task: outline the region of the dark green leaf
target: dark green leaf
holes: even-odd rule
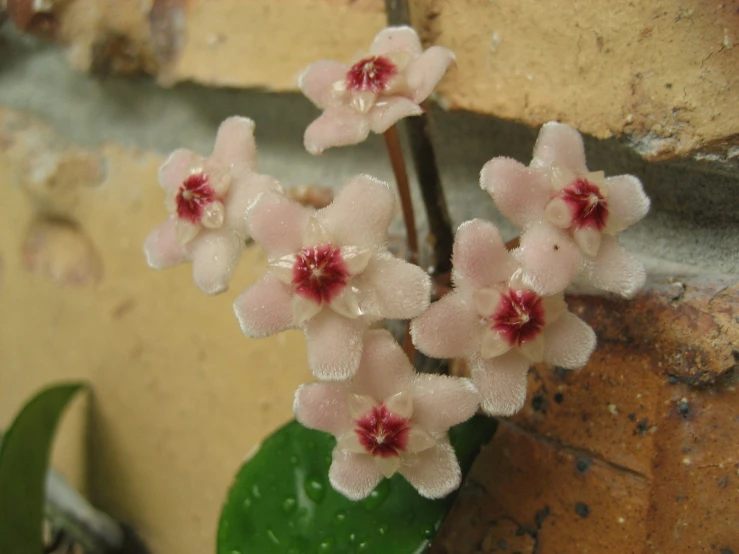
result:
[[[58,423],[67,405],[73,397],[85,385],[78,383],[68,383],[48,388],[40,392],[23,407],[4,436],[0,449],[0,554],[39,554],[43,551],[42,524],[44,512],[44,491],[51,447]]]
[[[267,554],[274,553],[309,554],[330,553],[351,554],[367,552],[387,554],[415,554],[423,551],[441,524],[453,501],[453,495],[440,500],[429,500],[421,497],[400,475],[384,480],[368,498],[359,502],[352,502],[333,490],[328,482],[327,476],[335,439],[328,434],[307,429],[293,420],[267,439],[256,454],[242,466],[230,491],[221,516],[218,538],[218,554]],[[450,437],[459,458],[463,473],[467,473],[480,447],[488,441],[494,432],[496,423],[488,418],[477,416],[451,430]]]

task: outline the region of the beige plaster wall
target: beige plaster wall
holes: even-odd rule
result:
[[[76,483],[89,491],[96,504],[135,527],[155,553],[201,554],[214,551],[215,530],[222,500],[239,463],[264,435],[291,417],[292,393],[298,384],[312,379],[306,368],[303,337],[295,332],[256,342],[242,336],[232,312],[233,297],[265,271],[265,257],[255,248],[247,250],[230,291],[216,298],[204,296],[191,282],[188,265],[161,273],[147,268],[141,246],[146,233],[163,218],[162,193],[154,180],[160,157],[110,146],[86,154],[105,168],[100,182],[90,183],[89,165],[70,162],[83,151],[59,142],[47,128],[18,115],[0,110],[0,262],[0,427],[5,427],[26,398],[42,386],[61,379],[86,379],[91,385],[91,398],[77,402],[66,419],[55,450],[54,463]],[[33,222],[51,212],[77,227],[46,224],[33,226]],[[66,183],[70,186],[62,196],[53,191]],[[79,267],[101,267],[98,271],[79,272]]]

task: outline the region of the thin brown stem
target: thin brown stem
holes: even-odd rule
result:
[[[409,261],[417,265],[419,264],[419,251],[418,238],[408,176],[400,142],[397,127],[394,125],[384,133],[385,142],[392,167],[394,173],[399,194],[401,200],[401,204],[406,231]]]
[[[505,243],[505,246],[508,251],[514,250],[520,246],[520,236],[516,236],[516,237],[512,239]]]
[[[410,332],[410,322],[407,322],[405,326],[405,333],[403,343],[403,349],[412,365],[415,365],[415,360],[416,350],[413,344],[412,339]]]

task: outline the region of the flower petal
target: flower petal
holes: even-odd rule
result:
[[[267,192],[260,196],[258,200],[252,205],[247,214],[250,235],[267,253],[270,258],[278,257],[297,252],[301,249],[304,230],[312,213],[311,210],[277,193]]]
[[[365,322],[360,319],[350,319],[342,316],[329,309],[323,309],[321,312],[306,322],[304,326],[307,342],[309,366],[315,375],[321,380],[343,380],[351,377],[356,373],[359,366],[363,348],[362,335],[367,326]]]
[[[385,458],[381,457],[374,457],[374,461],[378,468],[381,472],[385,478],[391,478],[396,472],[400,466],[400,459],[397,455]]]
[[[345,78],[350,66],[346,64],[331,60],[324,59],[315,62],[308,66],[298,79],[298,86],[306,97],[318,107],[323,109],[337,102],[332,90],[333,84]]]
[[[293,313],[291,307],[291,299],[292,293],[290,287],[282,282],[275,276],[268,272],[262,279],[244,291],[236,298],[233,307],[243,333],[252,338],[263,338],[284,330],[293,326]]]
[[[348,106],[331,106],[318,118],[312,122],[306,130],[304,136],[304,145],[307,151],[314,155],[318,155],[328,148],[333,147],[357,144],[365,140],[369,134],[370,130],[369,115],[362,114]]]
[[[484,329],[481,335],[480,355],[486,359],[497,357],[502,355],[511,350],[512,346],[509,342],[496,331],[492,329]]]
[[[397,50],[404,50],[410,53],[414,56],[420,56],[423,50],[418,36],[415,30],[408,26],[397,26],[385,28],[377,34],[370,48],[371,54],[385,54]]]
[[[557,293],[565,289],[583,265],[583,256],[579,248],[565,232],[548,224],[540,223],[529,228],[521,237],[518,258],[525,270],[523,277],[524,283],[541,295],[549,295]]]
[[[508,253],[497,229],[492,223],[479,219],[475,219],[464,223],[458,228],[453,248],[454,281],[456,286],[473,289],[488,288],[494,287],[509,279],[515,270],[516,262]]]
[[[407,117],[420,115],[425,112],[422,107],[412,100],[402,97],[393,97],[377,102],[369,114],[370,118],[370,129],[377,134],[382,134],[399,121]]]
[[[591,227],[585,227],[573,230],[573,238],[575,242],[582,250],[585,254],[592,257],[596,256],[600,246],[602,235],[600,231]]]
[[[428,433],[419,427],[412,427],[409,432],[406,447],[406,451],[410,453],[418,453],[433,447],[436,443],[436,440]]]
[[[402,390],[387,398],[385,398],[384,403],[388,410],[397,416],[405,419],[410,418],[413,413],[413,400],[409,391],[407,390]]]
[[[323,306],[321,304],[297,294],[294,294],[292,298],[292,320],[295,325],[299,326],[311,319],[320,312]]]
[[[337,441],[336,449],[338,450],[362,454],[367,454],[367,449],[361,443],[357,434],[353,430],[349,430],[340,437]]]
[[[165,162],[160,166],[158,174],[158,180],[161,186],[165,191],[172,192],[177,191],[190,172],[190,166],[196,156],[191,151],[184,149],[177,149],[171,153]]]
[[[368,248],[361,248],[354,246],[345,246],[340,248],[340,253],[346,267],[350,275],[354,276],[362,273],[366,268],[373,254],[372,250]]]
[[[461,480],[461,470],[454,450],[447,441],[439,443],[435,446],[420,453],[403,456],[402,464],[399,471],[423,497],[431,499],[444,497],[459,487]]]
[[[587,173],[586,161],[582,137],[578,131],[569,125],[554,122],[550,122],[543,125],[540,131],[534,148],[533,157],[530,167],[549,171],[552,163],[559,163],[577,174]]]
[[[193,276],[195,283],[202,291],[212,295],[219,294],[227,290],[229,281],[238,264],[243,248],[243,240],[236,234],[229,230],[203,231],[191,243],[191,251],[193,262]]]
[[[451,427],[465,421],[474,415],[480,403],[480,397],[478,391],[469,379],[427,374],[416,374],[411,388],[413,412],[412,420],[425,430],[437,436],[447,431]]]
[[[607,178],[608,192],[607,202],[609,211],[620,224],[616,228],[607,221],[606,232],[614,234],[639,221],[646,215],[650,207],[650,200],[645,194],[641,181],[633,175],[620,175]]]
[[[347,388],[345,384],[331,383],[312,383],[305,385],[301,385],[295,393],[293,409],[297,421],[306,427],[331,433],[336,436],[340,436],[352,428],[352,422],[347,405]]]
[[[456,62],[456,58],[453,52],[447,48],[436,45],[429,48],[418,58],[412,61],[409,65],[407,71],[408,86],[412,94],[413,102],[420,103],[430,96],[436,86],[443,77],[449,67]]]
[[[176,216],[169,216],[167,220],[152,231],[147,237],[144,244],[144,250],[148,265],[154,269],[166,269],[180,264],[191,259],[186,249],[177,238],[176,233]]]
[[[362,312],[369,320],[389,319],[410,319],[423,313],[429,307],[431,290],[431,280],[427,273],[419,267],[403,260],[397,259],[388,252],[380,252],[371,258],[364,272],[352,281],[352,286],[356,288],[359,302]]]
[[[330,302],[330,308],[337,312],[339,314],[352,319],[358,318],[362,313],[358,303],[357,295],[350,287],[346,287],[343,291]]]
[[[219,127],[211,159],[233,169],[248,169],[254,171],[257,165],[254,131],[255,125],[254,121],[246,117],[232,116],[223,121]]]
[[[449,358],[470,356],[479,346],[479,319],[470,296],[455,291],[444,296],[420,316],[412,321],[410,330],[414,345],[426,355],[437,358]]]
[[[585,365],[596,347],[596,337],[592,328],[580,318],[567,311],[552,324],[545,327],[543,331],[544,343],[544,361],[568,369],[576,369]]]
[[[384,244],[387,238],[388,227],[394,214],[395,202],[395,194],[387,183],[366,175],[358,175],[346,183],[337,194],[331,204],[316,213],[317,217],[339,245],[375,248]]]
[[[491,195],[499,211],[515,225],[523,227],[542,217],[546,205],[552,197],[554,192],[546,173],[528,168],[515,160],[503,157],[497,157],[487,162],[480,172],[480,186]]]
[[[472,378],[479,391],[482,398],[481,406],[484,412],[492,416],[509,416],[517,412],[524,404],[526,397],[527,377],[529,366],[529,362],[524,356],[513,350],[501,356],[486,360],[478,358],[470,360]]]
[[[332,462],[329,472],[329,481],[334,489],[351,500],[357,501],[367,497],[375,488],[383,478],[382,474],[375,463],[372,456],[365,454],[358,454],[334,449],[332,456]]]
[[[366,333],[364,339],[364,348],[358,371],[350,386],[351,390],[358,394],[367,395],[381,402],[397,393],[410,389],[414,373],[413,367],[397,342],[387,330],[374,330]]]
[[[261,193],[271,191],[280,192],[282,188],[279,182],[274,178],[268,175],[258,174],[248,171],[235,178],[233,183],[230,187],[226,204],[226,225],[245,238],[249,233],[249,224],[248,217],[250,209]]]
[[[604,236],[596,258],[587,260],[584,271],[585,277],[596,287],[607,291],[616,293],[628,298],[634,296],[638,290],[642,288],[647,278],[642,263],[626,251],[619,243],[616,237]]]

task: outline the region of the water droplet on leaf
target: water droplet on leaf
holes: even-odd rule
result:
[[[325,492],[325,488],[323,483],[316,477],[306,479],[305,484],[305,491],[307,496],[312,500],[317,503],[323,499]]]
[[[378,507],[386,498],[390,491],[390,480],[385,479],[378,485],[376,489],[372,491],[368,497],[362,501],[363,506],[368,510],[372,510]]]
[[[282,509],[284,513],[288,514],[292,514],[296,510],[297,506],[297,500],[293,497],[287,497],[282,504]]]
[[[326,553],[333,552],[335,545],[335,541],[333,537],[325,537],[321,542],[318,547],[318,553]]]

